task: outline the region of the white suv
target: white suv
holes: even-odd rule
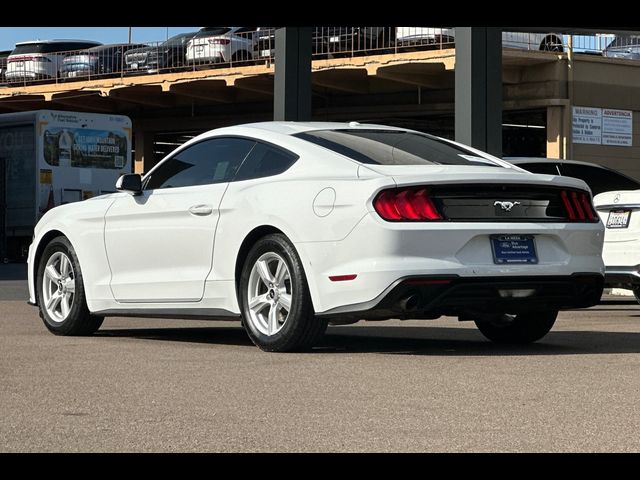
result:
[[[27,80],[36,80],[56,77],[62,64],[62,60],[66,54],[102,45],[100,42],[79,40],[37,40],[18,43],[7,59],[7,65],[6,78],[8,82],[13,82]]]
[[[190,64],[199,64],[225,62],[248,61],[253,60],[254,50],[256,43],[256,33],[257,27],[204,27],[188,42],[186,50],[186,61]]]

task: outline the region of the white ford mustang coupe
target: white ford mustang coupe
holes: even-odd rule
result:
[[[46,328],[58,335],[85,335],[95,333],[105,316],[240,319],[252,341],[266,352],[308,349],[320,340],[328,324],[350,324],[360,320],[409,319],[434,319],[446,314],[474,322],[489,340],[505,343],[530,343],[549,333],[559,310],[592,306],[599,301],[603,287],[604,266],[601,258],[604,228],[592,206],[591,194],[585,182],[572,178],[532,174],[482,152],[451,141],[405,129],[354,123],[315,123],[269,122],[216,129],[194,138],[170,154],[143,177],[129,173],[117,181],[118,192],[55,208],[46,213],[37,225],[28,258],[30,303],[38,306]]]

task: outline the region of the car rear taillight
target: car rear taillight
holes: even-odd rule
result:
[[[427,189],[423,187],[409,188],[386,190],[380,192],[374,200],[373,205],[377,213],[386,221],[399,222],[410,222],[433,221],[442,220],[442,216],[438,211],[431,198],[429,197]]]
[[[567,215],[567,219],[571,222],[598,222],[598,217],[593,207],[589,194],[583,191],[569,190],[563,190],[561,193],[561,198]]]

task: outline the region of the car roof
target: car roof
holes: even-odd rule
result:
[[[20,42],[16,43],[15,46],[35,45],[40,44],[48,44],[67,43],[71,43],[69,42],[75,43],[92,44],[98,46],[102,45],[100,42],[87,40],[69,39],[55,39],[51,40],[35,40]]]
[[[294,135],[300,133],[313,131],[341,129],[386,130],[407,131],[407,129],[382,125],[372,124],[362,124],[358,122],[304,122],[282,121],[272,121],[270,122],[261,122],[238,125],[238,127],[251,128],[288,135]]]

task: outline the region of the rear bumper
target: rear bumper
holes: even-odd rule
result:
[[[452,316],[472,316],[476,314],[519,313],[535,311],[563,310],[577,308],[586,308],[598,304],[603,293],[604,277],[598,274],[586,273],[566,276],[517,277],[483,277],[467,278],[451,276],[445,277],[410,277],[396,281],[377,298],[370,302],[333,309],[323,314],[327,316],[352,317],[375,319],[398,318],[436,318],[443,315]]]
[[[605,273],[605,286],[611,288],[622,288],[631,289],[636,286],[640,286],[640,265],[636,266],[607,266]]]
[[[527,278],[533,281],[541,278],[568,277],[580,273],[588,273],[604,278],[605,269],[602,259],[603,228],[601,224],[468,223],[458,222],[423,224],[395,224],[383,221],[368,213],[343,240],[335,242],[297,242],[295,246],[304,264],[315,309],[318,314],[332,314],[336,312],[365,311],[375,307],[371,303],[383,296],[394,283],[409,278],[429,276],[440,278],[481,279]],[[539,264],[495,264],[489,237],[495,234],[534,235]],[[353,281],[330,281],[331,276],[358,275]]]

